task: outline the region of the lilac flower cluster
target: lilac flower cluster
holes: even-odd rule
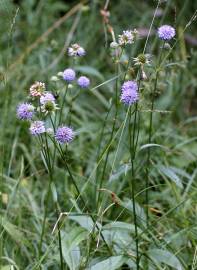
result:
[[[58,108],[57,104],[55,102],[55,98],[53,94],[48,92],[45,93],[40,97],[41,111],[45,113],[45,114],[50,113],[54,113]]]
[[[86,76],[82,76],[78,78],[77,83],[81,88],[88,88],[90,84],[90,82],[89,78],[86,77]]]
[[[72,128],[64,126],[58,127],[56,131],[54,131],[50,128],[46,128],[46,125],[44,121],[39,118],[43,115],[39,115],[43,112],[44,112],[46,116],[47,113],[54,113],[58,108],[56,102],[56,100],[53,94],[49,92],[45,92],[45,84],[43,83],[36,82],[30,89],[30,97],[32,97],[32,101],[34,101],[36,97],[39,101],[39,105],[36,109],[31,103],[22,103],[17,106],[17,110],[16,111],[17,117],[21,120],[26,120],[31,121],[29,130],[31,134],[31,135],[36,136],[41,135],[46,132],[49,135],[54,137],[58,143],[64,144],[65,143],[70,143],[74,138],[74,132]],[[38,115],[38,119],[32,119]]]
[[[127,81],[123,83],[121,90],[121,94],[120,101],[126,105],[131,105],[136,102],[137,102],[139,98],[138,91],[138,87],[136,82],[134,81]]]
[[[74,70],[70,68],[68,68],[64,70],[63,75],[63,79],[67,82],[71,82],[75,80],[76,76],[76,74]]]
[[[137,83],[134,81],[127,81],[123,83],[121,90],[120,101],[126,105],[131,105],[139,100],[139,96]],[[119,44],[115,43],[117,42],[112,42],[111,44],[111,48],[117,48],[118,45],[124,46],[127,44],[132,44],[134,41],[134,35],[137,35],[137,31],[134,32],[130,30],[126,30],[128,31],[123,31],[123,35],[119,35]],[[168,41],[172,39],[175,36],[176,32],[174,28],[172,26],[168,25],[164,25],[160,27],[159,26],[157,34],[159,38],[164,41]],[[135,65],[137,65],[141,67],[141,79],[145,80],[147,77],[144,71],[144,65],[150,65],[150,55],[146,54],[140,54],[135,58],[133,58],[134,64]]]
[[[18,105],[17,110],[17,115],[19,119],[24,120],[31,120],[33,118],[35,111],[35,109],[33,105],[29,103],[22,103]]]
[[[55,98],[53,94],[48,92],[44,93],[40,98],[40,103],[43,105],[48,102],[50,101],[51,102],[55,102]]]
[[[164,25],[158,28],[158,34],[159,38],[165,41],[169,41],[170,40],[174,37],[176,33],[174,28],[172,26],[168,25]]]
[[[86,53],[86,52],[83,47],[82,48],[79,44],[75,43],[76,44],[72,44],[68,49],[68,55],[71,56],[78,57],[76,56],[80,57],[84,56]]]
[[[45,125],[43,121],[35,121],[31,123],[30,129],[30,133],[35,136],[39,135],[43,133],[45,133],[46,129],[45,131]]]
[[[45,119],[48,113],[49,114],[55,113],[57,109],[59,109],[56,103],[56,99],[53,93],[46,91],[45,83],[36,81],[30,88],[29,93],[30,97],[35,104],[35,108],[31,103],[23,103],[18,105],[17,110],[17,117],[21,120],[26,120],[30,121],[30,133],[34,136],[42,135],[44,133],[48,134],[48,136],[53,136],[57,142],[61,144],[70,143],[74,138],[74,132],[72,128],[65,126],[60,126],[56,128],[51,117],[52,127],[46,127]],[[66,68],[63,73],[61,71],[57,76],[53,76],[53,81],[58,82],[58,76],[62,76],[65,81],[69,84],[76,80],[77,85],[81,88],[88,88],[90,84],[90,79],[85,76],[80,76],[77,80],[76,76],[76,72],[71,68]],[[75,43],[68,48],[68,55],[75,57],[81,57],[85,55],[86,51],[80,45]],[[60,112],[62,114],[62,107]]]
[[[63,74],[63,78],[66,82],[70,83],[74,81],[76,78],[76,74],[74,70],[70,68],[68,68],[64,70]],[[82,76],[78,78],[77,83],[79,87],[84,88],[88,88],[90,84],[90,80],[89,78],[85,76]]]
[[[138,32],[135,28],[132,32],[132,30],[128,30],[124,31],[123,32],[120,36],[119,34],[118,43],[121,46],[125,46],[125,45],[134,43],[138,34]]]
[[[74,133],[72,128],[64,126],[60,127],[59,127],[56,132],[55,135],[55,139],[56,139],[58,143],[62,144],[66,143],[70,143],[73,139],[74,137]]]

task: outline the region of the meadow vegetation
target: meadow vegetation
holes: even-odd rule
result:
[[[193,270],[197,269],[197,111],[197,85],[196,50],[197,42],[195,1],[163,0],[152,1],[120,0],[63,1],[43,0],[0,0],[0,167],[0,270],[67,269],[111,270],[115,269],[152,270]],[[173,27],[158,30],[164,24]],[[39,85],[34,82],[43,82]]]

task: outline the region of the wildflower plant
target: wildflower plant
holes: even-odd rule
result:
[[[157,104],[157,92],[162,79],[168,76],[166,70],[171,66],[165,64],[176,42],[176,29],[169,25],[161,25],[153,32],[155,15],[151,24],[149,33],[142,50],[140,46],[143,42],[137,29],[126,29],[121,32],[116,32],[110,24],[110,13],[105,21],[107,30],[112,37],[109,45],[107,32],[106,45],[111,54],[111,59],[108,54],[106,58],[110,65],[110,72],[114,73],[112,78],[103,82],[103,75],[87,66],[84,68],[77,64],[87,56],[89,52],[77,43],[73,43],[64,51],[67,63],[63,70],[54,75],[48,83],[37,81],[30,86],[27,99],[16,107],[16,113],[17,121],[26,122],[29,127],[29,135],[39,148],[47,176],[48,184],[43,202],[44,210],[41,228],[38,228],[39,239],[36,243],[37,250],[36,255],[38,260],[33,269],[39,269],[51,249],[55,262],[60,261],[56,266],[63,270],[67,269],[65,263],[71,269],[104,269],[108,270],[123,269],[156,269],[158,264],[161,269],[169,253],[164,254],[160,263],[160,255],[166,250],[170,250],[171,239],[164,235],[160,216],[164,213],[160,208],[160,194],[157,190],[158,185],[151,179],[155,177],[155,171],[164,171],[163,167],[156,164],[152,148],[164,148],[157,142],[161,139],[154,134],[155,122],[161,123],[159,103]],[[177,269],[181,269],[178,255],[173,257],[168,266]],[[167,172],[162,180],[162,185],[167,177],[174,177],[177,183],[179,178]],[[97,85],[92,87],[94,80],[90,74],[102,81]],[[157,40],[155,47],[152,51],[150,38]],[[93,99],[80,99],[81,95],[93,96]],[[155,231],[154,226],[158,221],[161,231]],[[46,236],[47,228],[52,231],[52,238]],[[82,227],[74,233],[74,223]],[[154,244],[161,247],[160,253],[155,251]],[[86,119],[87,125],[79,124],[82,118]],[[152,211],[158,215],[158,219],[152,219]],[[51,214],[48,213],[49,203],[53,209]],[[76,156],[78,160],[73,163],[72,154]],[[109,90],[102,95],[102,87]],[[181,195],[175,190],[177,201]],[[80,250],[79,245],[83,240],[83,249]],[[172,47],[165,49],[168,44],[172,42]],[[107,12],[107,0],[103,11]],[[102,102],[103,107],[99,106],[97,100]],[[83,139],[83,133],[87,134],[86,140]],[[83,151],[79,152],[77,147],[82,147]],[[93,119],[93,124],[89,124],[89,119]],[[150,191],[158,200],[151,197]],[[81,108],[85,102],[84,113]],[[48,246],[43,242],[51,241]],[[88,163],[83,162],[87,156]],[[67,201],[62,206],[61,201]],[[82,166],[77,165],[81,160]],[[58,181],[63,178],[61,185]],[[94,119],[96,113],[99,118]],[[58,165],[62,169],[57,171]],[[91,148],[86,147],[91,143]],[[157,111],[159,116],[155,117]],[[70,230],[66,228],[67,223]],[[68,210],[67,205],[71,206]]]
[[[45,211],[39,245],[39,258],[42,253],[43,239],[45,232],[47,213],[47,208],[51,186],[53,184],[54,172],[54,161],[58,153],[65,165],[66,169],[69,174],[79,196],[80,196],[80,191],[74,179],[67,163],[67,146],[75,139],[75,132],[71,126],[69,120],[69,126],[65,125],[65,118],[64,111],[66,105],[69,108],[67,112],[71,114],[72,103],[78,96],[82,90],[82,89],[90,87],[90,79],[86,76],[82,75],[77,78],[74,68],[66,68],[63,72],[59,72],[53,81],[59,81],[58,76],[62,79],[62,82],[67,85],[62,91],[61,95],[62,100],[56,98],[53,92],[46,91],[45,83],[41,82],[36,82],[30,87],[29,96],[31,103],[22,103],[17,106],[17,117],[21,120],[27,120],[30,124],[29,131],[32,136],[36,138],[38,143],[48,171],[50,181],[47,190]],[[80,57],[86,54],[84,49],[76,43],[68,49],[68,56]],[[73,97],[69,105],[66,99],[66,95],[72,86],[78,88],[78,93]],[[59,245],[60,250],[62,249],[61,244],[61,237],[60,232],[58,234],[60,246]],[[81,197],[84,207],[87,207],[84,199]],[[92,215],[93,223],[95,221]],[[61,256],[61,263],[62,261],[62,254]],[[89,212],[88,207],[87,210]],[[57,213],[58,209],[56,209]]]

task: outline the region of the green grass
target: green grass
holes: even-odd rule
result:
[[[134,79],[137,75],[137,69],[132,66],[128,69],[124,61],[143,52],[146,37],[138,39],[136,43],[124,51],[121,64],[114,64],[109,46],[112,38],[101,16],[100,9],[104,9],[105,1],[86,1],[83,7],[76,1],[29,0],[17,1],[0,0],[0,81],[0,196],[1,210],[0,237],[0,270],[15,269],[74,269],[111,270],[116,269],[197,269],[197,221],[196,217],[197,175],[197,156],[196,65],[197,55],[193,41],[196,33],[195,22],[192,17],[195,12],[195,1],[165,1],[159,6],[163,14],[155,17],[145,53],[151,53],[151,66],[145,69],[148,79],[140,84],[140,100],[137,107],[131,107],[131,118],[127,108],[119,102],[120,88],[126,74],[126,79]],[[77,134],[76,139],[67,147],[66,164],[57,151],[52,176],[52,183],[49,187],[50,178],[47,165],[43,160],[38,142],[30,136],[27,123],[19,121],[16,117],[16,105],[27,98],[30,85],[36,81],[46,81],[47,89],[60,95],[57,101],[61,103],[65,83],[52,81],[51,77],[68,67],[74,67],[77,71],[91,77],[91,89],[83,91],[73,103],[72,98],[77,92],[76,88],[69,89],[62,119],[65,124],[71,123]],[[158,1],[111,0],[109,4],[110,16],[110,23],[117,37],[123,30],[133,28],[149,30]],[[155,29],[162,24],[170,24],[175,26],[177,31],[176,40],[171,42],[171,50],[165,51],[163,55],[166,59],[160,66],[154,100],[152,135],[149,142],[151,101],[156,76],[161,43],[155,36]],[[87,50],[87,55],[74,64],[65,52],[67,45],[76,41]],[[139,268],[137,268],[136,251],[136,222],[138,236]],[[42,241],[40,241],[45,211],[46,223]],[[134,134],[135,143],[140,130],[136,150],[130,135]],[[149,178],[148,189],[148,207],[146,199],[146,182]],[[136,215],[133,211],[132,193],[134,196]],[[191,23],[183,34],[185,26]],[[54,149],[51,141],[49,149]],[[46,199],[49,186],[48,203]],[[147,209],[149,220],[147,228]],[[73,179],[79,190],[79,196]],[[69,112],[72,102],[72,113]],[[148,152],[150,157],[147,163]]]

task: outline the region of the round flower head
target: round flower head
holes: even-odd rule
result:
[[[135,65],[143,66],[146,65],[150,65],[150,55],[148,54],[140,54],[135,58],[133,58]]]
[[[44,92],[46,88],[45,85],[45,83],[39,82],[35,82],[30,88],[30,95],[34,97],[41,96]]]
[[[126,105],[130,105],[134,103],[139,99],[137,90],[138,88],[137,83],[134,81],[128,81],[123,84],[121,89],[122,91],[120,99],[121,103],[122,102]]]
[[[45,113],[46,114],[50,113],[54,113],[57,109],[59,109],[57,105],[54,101],[46,101],[41,107],[41,111]]]
[[[72,128],[64,126],[60,127],[59,127],[56,132],[55,135],[55,139],[56,139],[58,143],[62,144],[66,143],[70,143],[73,139],[74,137],[74,133]]]
[[[22,120],[31,120],[34,115],[35,111],[35,109],[33,105],[28,103],[24,103],[20,104],[17,108],[17,117]]]
[[[75,80],[76,75],[74,70],[70,68],[66,69],[65,69],[63,73],[63,79],[68,82],[70,82],[74,80]]]
[[[123,31],[122,35],[119,35],[119,37],[118,42],[120,46],[125,46],[125,45],[134,43],[134,42],[136,38],[138,33],[136,29],[134,31],[130,30]]]
[[[49,101],[54,102],[55,100],[55,96],[54,98],[53,94],[49,93],[47,93],[43,94],[40,98],[40,102],[42,105]]]
[[[46,130],[45,131],[45,126],[43,121],[35,121],[31,123],[30,129],[30,133],[35,136],[36,136],[45,132]]]
[[[159,38],[165,41],[171,40],[175,35],[175,33],[176,33],[174,28],[172,26],[166,25],[164,25],[158,28],[158,34]]]
[[[71,47],[68,48],[68,55],[71,56],[78,56],[80,57],[85,55],[86,53],[84,49],[85,48],[83,48],[78,44],[72,44]]]
[[[116,42],[111,42],[110,44],[110,48],[115,49],[120,45]]]
[[[86,76],[82,76],[78,78],[80,79],[77,80],[77,84],[82,88],[86,88],[89,87],[90,83],[89,77],[88,79]]]
[[[41,111],[46,113],[47,115],[47,113],[51,113],[55,111],[57,108],[58,110],[57,104],[55,102],[55,96],[54,98],[53,94],[49,93],[46,93],[40,97],[40,102],[42,106],[41,107]]]
[[[77,56],[82,57],[80,56],[84,56],[86,53],[84,49],[85,48],[79,47],[77,51]]]

